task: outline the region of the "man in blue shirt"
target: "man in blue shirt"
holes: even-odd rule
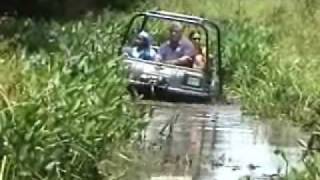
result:
[[[170,35],[169,40],[164,43],[160,46],[159,53],[157,57],[157,61],[158,60],[165,63],[177,65],[181,66],[192,67],[193,61],[193,57],[195,53],[195,49],[191,41],[185,37],[183,35],[183,27],[180,23],[176,22],[170,25]]]

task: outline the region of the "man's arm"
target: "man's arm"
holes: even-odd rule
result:
[[[192,57],[194,56],[195,52],[195,50],[192,43],[190,42],[186,42],[182,48],[183,48],[183,56],[176,60],[172,61],[173,64],[177,65],[188,66],[193,63],[193,61]]]
[[[168,61],[169,64],[179,65],[184,66],[188,66],[192,60],[192,58],[188,56],[184,56],[178,59],[174,60],[172,60]]]

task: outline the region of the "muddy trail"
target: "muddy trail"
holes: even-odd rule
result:
[[[147,161],[148,167],[143,170],[146,175],[145,179],[154,180],[223,180],[253,179],[277,179],[287,173],[290,167],[297,165],[301,155],[301,151],[298,146],[297,140],[306,137],[298,129],[279,121],[258,121],[243,115],[238,105],[202,105],[198,104],[168,103],[162,102],[158,103],[145,101],[142,104],[154,107],[153,108],[152,120],[144,133],[144,151]]]

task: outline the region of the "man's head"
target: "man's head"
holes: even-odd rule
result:
[[[182,24],[178,22],[173,22],[175,23],[172,23],[169,30],[170,32],[170,42],[173,43],[178,43],[180,40],[182,36],[183,32],[183,26]]]

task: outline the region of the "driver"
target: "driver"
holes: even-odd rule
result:
[[[195,53],[195,49],[191,41],[187,38],[183,36],[183,27],[180,23],[176,22],[172,23],[169,30],[170,32],[169,40],[165,42],[160,46],[159,53],[157,57],[157,59],[161,62],[182,66],[188,67],[192,68],[193,62],[193,57]]]

